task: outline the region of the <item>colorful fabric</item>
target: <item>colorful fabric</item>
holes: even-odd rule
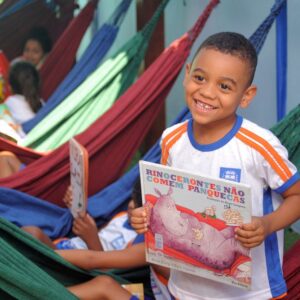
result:
[[[54,239],[66,236],[70,233],[72,226],[73,219],[69,209],[60,207],[51,203],[12,189],[0,188],[0,215],[18,226],[34,225],[40,227],[50,238]],[[103,189],[88,199],[88,212],[95,220],[99,228],[106,223],[118,212],[126,209],[128,200],[132,193],[132,189],[140,172],[137,164],[133,168],[112,184]],[[143,158],[145,160],[159,163],[161,154],[158,141],[148,152]],[[175,121],[175,123],[181,122],[190,116],[189,111],[185,108],[179,115]]]
[[[49,98],[61,81],[62,81],[73,66],[78,48],[85,32],[93,19],[94,13],[97,6],[98,0],[93,0],[88,2],[84,9],[73,19],[57,41],[40,69],[40,74],[42,85],[41,97],[46,100]]]
[[[60,299],[64,300],[77,299],[74,295],[69,292],[65,287],[81,283],[91,279],[98,275],[105,274],[110,275],[121,284],[126,284],[137,278],[132,278],[132,274],[122,271],[114,270],[110,272],[91,271],[89,272],[78,268],[67,262],[58,255],[51,249],[40,242],[31,236],[7,221],[0,219],[0,258],[0,299],[11,299],[11,297],[18,299],[32,300],[45,299]],[[137,274],[141,277],[141,272],[137,269]],[[122,277],[118,276],[118,273],[122,274]]]
[[[77,140],[88,149],[90,160],[90,174],[97,174],[97,176],[90,176],[89,195],[92,195],[105,187],[121,176],[140,144],[160,109],[172,85],[176,79],[190,52],[191,47],[196,37],[201,31],[213,8],[217,5],[218,1],[212,0],[209,4],[190,31],[171,44],[144,73],[119,99],[118,103],[114,106],[83,133],[77,136]],[[0,180],[0,186],[17,189],[63,206],[62,198],[69,183],[69,152],[68,145],[66,144],[32,164],[28,165],[24,170],[12,177]]]
[[[9,61],[21,55],[23,48],[24,37],[26,37],[29,31],[35,26],[42,26],[47,28],[52,41],[55,42],[73,18],[73,14],[76,7],[74,0],[70,0],[66,1],[61,1],[57,2],[56,10],[52,9],[45,1],[30,1],[30,4],[25,6],[6,17],[0,19],[0,28],[6,28],[0,31],[0,42],[1,48],[7,56]],[[0,6],[0,12],[3,12],[18,1],[5,0]],[[61,17],[57,18],[57,13],[59,13]]]
[[[51,150],[60,146],[74,136],[82,132],[86,129],[102,115],[109,110],[118,97],[132,84],[138,75],[138,72],[145,55],[151,35],[163,11],[169,0],[164,0],[158,8],[149,23],[120,49],[91,74],[77,89],[62,102],[35,127],[29,132],[23,145],[41,151]]]
[[[34,118],[23,124],[23,131],[28,132],[33,128],[48,114],[85,80],[99,65],[99,64],[106,54],[112,45],[119,31],[119,28],[123,20],[132,0],[123,0],[107,22],[103,24],[99,30],[95,34],[90,44],[80,59],[71,70],[65,78],[59,85],[49,98],[44,106],[39,110]]]

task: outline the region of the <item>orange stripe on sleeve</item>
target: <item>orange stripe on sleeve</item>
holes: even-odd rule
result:
[[[162,143],[162,156],[161,163],[165,165],[167,162],[169,155],[169,151],[172,146],[176,143],[183,133],[185,133],[187,128],[187,122],[186,122],[167,135],[163,140]]]
[[[268,142],[259,136],[252,132],[244,128],[241,128],[240,131],[241,132],[256,141],[263,145],[271,154],[274,158],[277,163],[285,172],[289,179],[292,175],[292,174],[290,170],[279,154],[277,152]]]
[[[162,142],[162,148],[164,148],[167,142],[174,136],[183,129],[185,129],[187,126],[187,122],[185,122],[185,123],[178,127],[174,130],[165,136]]]
[[[257,144],[251,140],[244,136],[240,133],[238,132],[235,136],[246,144],[258,151],[269,163],[274,170],[276,171],[283,181],[287,181],[289,178],[283,170],[281,169],[270,155],[261,145]]]
[[[277,297],[270,299],[273,300],[278,299],[282,299],[287,296],[287,293],[285,293]]]

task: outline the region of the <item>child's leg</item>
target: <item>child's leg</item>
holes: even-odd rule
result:
[[[0,152],[0,178],[2,178],[7,177],[19,171],[21,165],[21,161],[12,153],[7,151],[4,151]]]
[[[95,277],[95,278],[87,282],[80,284],[74,286],[68,287],[68,290],[82,300],[96,300],[100,299],[105,300],[113,300],[117,299],[124,300],[128,300],[131,298],[131,294],[123,288],[122,288],[120,284],[111,277],[106,275]]]
[[[56,248],[54,244],[50,238],[38,227],[34,226],[23,226],[22,229],[23,230],[26,232],[30,234],[39,240],[53,249],[57,249]]]

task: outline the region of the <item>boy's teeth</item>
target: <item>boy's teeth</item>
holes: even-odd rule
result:
[[[210,105],[203,103],[199,101],[195,102],[198,104],[196,105],[202,108],[207,110],[211,110],[215,108],[214,107]]]

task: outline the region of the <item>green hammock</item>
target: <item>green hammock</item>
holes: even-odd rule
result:
[[[41,151],[51,150],[58,147],[67,141],[72,137],[82,132],[111,107],[117,98],[131,85],[138,75],[139,68],[144,58],[150,38],[160,16],[169,0],[164,0],[146,26],[124,45],[117,53],[107,60],[95,71],[72,93],[34,128],[28,134],[22,145],[28,147]]]
[[[81,283],[91,279],[98,275],[105,274],[111,276],[121,284],[133,282],[142,282],[143,276],[145,280],[145,268],[140,268],[129,270],[112,270],[108,272],[94,271],[85,271],[76,267],[63,259],[51,249],[40,242],[11,223],[1,218],[0,219],[0,254],[1,258],[0,263],[0,299],[15,299],[30,300],[77,299],[74,295],[69,292],[65,287]],[[151,293],[149,283],[145,287],[146,294]]]
[[[294,109],[290,111],[288,115],[284,117],[281,121],[272,127],[271,130],[280,140],[282,144],[286,147],[289,153],[289,158],[296,166],[300,171],[300,104],[294,108]]]

